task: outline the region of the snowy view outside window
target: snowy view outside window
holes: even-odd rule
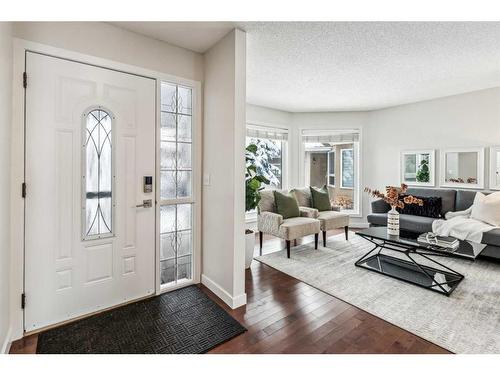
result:
[[[250,144],[255,144],[257,147],[257,153],[256,164],[258,172],[266,177],[270,182],[269,188],[278,189],[282,189],[282,142],[268,139],[246,137],[246,147]]]

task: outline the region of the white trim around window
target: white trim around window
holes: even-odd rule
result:
[[[305,161],[305,154],[306,150],[304,144],[304,137],[315,136],[328,137],[328,134],[342,134],[355,133],[357,138],[349,138],[352,139],[358,139],[354,141],[355,169],[355,186],[359,186],[359,189],[354,189],[355,209],[343,212],[348,213],[352,218],[363,218],[363,209],[361,189],[363,172],[361,163],[363,146],[363,138],[362,129],[321,129],[299,128],[298,131],[298,182],[300,187],[306,184]]]
[[[247,122],[246,125],[247,130],[246,133],[246,137],[270,139],[273,140],[281,141],[282,145],[281,154],[282,163],[281,178],[281,190],[289,190],[289,139],[290,129],[278,126],[274,126],[269,124],[258,124],[255,122]],[[257,219],[257,211],[253,210],[245,213],[245,220],[246,224],[255,223]]]

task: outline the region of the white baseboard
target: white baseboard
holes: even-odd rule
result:
[[[237,308],[246,304],[246,294],[244,293],[237,296],[232,296],[228,292],[215,282],[206,276],[207,275],[202,274],[201,279],[202,284],[204,285],[220,298],[230,307],[233,309]]]
[[[0,354],[8,354],[10,350],[11,344],[11,338],[12,330],[10,326],[9,328],[1,348]]]

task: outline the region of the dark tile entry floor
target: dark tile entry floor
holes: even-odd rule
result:
[[[204,353],[218,345],[246,331],[247,330],[196,286],[191,286],[114,309],[41,333],[38,339],[37,353],[45,354],[54,353],[63,354],[68,353],[152,353],[193,354]]]

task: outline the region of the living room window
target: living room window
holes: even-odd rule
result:
[[[359,160],[359,130],[309,130],[303,129],[301,132],[304,185],[322,187],[326,185],[329,191],[332,203],[342,211],[355,215],[360,215]]]
[[[328,152],[328,165],[327,169],[328,169],[327,181],[327,185],[333,187],[335,187],[335,150],[333,150]]]
[[[271,183],[265,188],[280,189],[286,188],[286,177],[285,172],[286,168],[286,147],[288,135],[287,130],[283,129],[257,126],[248,124],[247,129],[246,146],[254,143],[257,147],[257,166],[258,172],[265,176]]]
[[[341,159],[340,163],[341,169],[341,189],[353,189],[354,185],[354,148],[346,148],[341,150]]]

